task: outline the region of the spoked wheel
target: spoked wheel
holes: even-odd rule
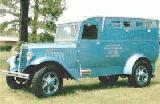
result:
[[[101,83],[109,85],[114,84],[117,82],[119,76],[113,75],[115,76],[102,76],[98,77]]]
[[[20,89],[30,87],[30,86],[32,82],[33,81],[24,79],[11,76],[6,76],[6,80],[9,87],[13,89]]]
[[[57,93],[61,88],[63,84],[63,80],[55,70],[53,65],[49,66],[46,66],[38,71],[38,72],[35,73],[33,80],[33,89],[35,93],[36,96],[39,97],[46,97],[56,95]]]
[[[143,60],[139,60],[141,61],[136,62],[133,68],[133,72],[132,77],[131,75],[128,79],[130,84],[134,86],[135,87],[144,87],[150,84],[151,77],[152,71],[151,73],[151,68],[149,64]]]
[[[57,75],[53,72],[50,72],[46,73],[43,77],[42,81],[43,87],[42,85],[43,89],[43,92],[48,95],[50,95],[54,93],[58,90],[59,82]]]

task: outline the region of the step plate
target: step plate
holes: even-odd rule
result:
[[[91,70],[86,69],[82,69],[80,70],[81,76],[82,77],[89,77],[91,74]]]

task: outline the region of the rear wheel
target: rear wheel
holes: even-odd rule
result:
[[[140,60],[136,62],[133,68],[133,72],[131,76],[128,77],[129,86],[130,85],[131,85],[135,87],[144,87],[150,84],[152,71],[151,69],[151,65],[147,62],[143,60]]]
[[[117,82],[119,76],[113,75],[115,76],[102,76],[98,77],[101,83],[109,85],[114,84]]]
[[[37,72],[35,74],[33,80],[33,89],[35,93],[36,96],[39,97],[46,97],[56,95],[61,88],[63,84],[63,80],[61,76],[60,78],[60,75],[57,73],[56,68],[54,65],[48,65],[50,66],[46,66],[41,69]]]

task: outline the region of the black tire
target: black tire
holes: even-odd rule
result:
[[[128,86],[132,86],[130,87],[134,86],[133,82],[133,78],[132,75],[129,75],[128,78]]]
[[[32,84],[33,90],[36,96],[40,98],[45,97],[53,96],[57,94],[62,87],[63,83],[63,79],[59,74],[57,71],[57,68],[53,65],[48,65],[50,66],[45,66],[42,68],[37,72],[35,74],[33,78],[33,80]],[[46,92],[49,92],[48,89],[52,90],[56,90],[55,91],[48,93]],[[52,79],[50,79],[48,81],[48,77]],[[56,89],[55,86],[57,87]],[[51,76],[52,74],[52,78]],[[56,83],[56,85],[54,84]]]
[[[11,76],[6,76],[6,81],[8,85],[11,89],[18,89],[27,88],[31,86],[32,82],[33,81],[24,79]]]
[[[115,75],[113,76],[102,76],[98,77],[101,83],[103,84],[110,85],[115,84],[118,80],[119,76]]]
[[[150,64],[144,60],[140,60],[136,61],[133,67],[132,75],[128,77],[128,82],[129,86],[140,87],[144,87],[150,84],[152,73],[152,69]]]

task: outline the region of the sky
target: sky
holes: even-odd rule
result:
[[[58,23],[60,23],[78,21],[87,17],[98,16],[108,16],[115,17],[113,16],[124,17],[135,17],[146,18],[159,19],[160,21],[160,0],[66,0],[66,6],[67,8],[60,17],[58,21]],[[0,18],[0,22],[4,21],[9,20],[13,17],[10,16],[6,16],[5,18]]]
[[[133,17],[144,18],[159,19],[160,21],[160,0],[66,0],[66,6],[67,8],[60,17],[58,21],[58,23],[61,23],[75,21],[80,20],[86,17],[99,16],[108,16],[115,17],[113,16],[124,17]]]

